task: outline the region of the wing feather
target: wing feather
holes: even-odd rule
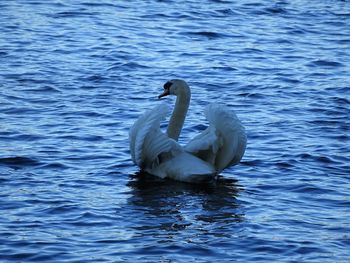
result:
[[[244,128],[235,114],[226,107],[221,105],[209,104],[205,111],[205,115],[209,123],[209,127],[189,142],[185,149],[187,151],[195,155],[203,160],[212,164],[218,172],[231,165],[237,164],[243,156],[246,145],[246,137]]]
[[[130,150],[133,162],[142,168],[153,167],[159,163],[159,158],[160,154],[170,152],[180,148],[180,146],[173,140],[168,137],[168,136],[161,132],[160,127],[160,122],[164,120],[169,110],[168,106],[166,104],[162,104],[157,106],[151,110],[145,112],[134,124],[131,128],[129,132],[129,136]]]

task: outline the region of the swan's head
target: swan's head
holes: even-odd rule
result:
[[[164,92],[157,97],[160,98],[170,95],[174,95],[177,96],[184,93],[186,94],[190,94],[190,90],[188,84],[183,80],[178,79],[174,79],[169,81],[168,81],[164,84],[163,89],[164,87]]]

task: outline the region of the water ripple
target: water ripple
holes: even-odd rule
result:
[[[347,262],[349,254],[348,222],[350,158],[348,146],[350,141],[349,42],[349,1],[282,1],[272,2],[218,0],[192,1],[69,1],[20,1],[0,2],[0,89],[0,209],[0,262],[7,262],[210,262],[214,261],[227,262],[320,262]],[[208,184],[192,185],[165,180],[140,172],[130,159],[127,131],[139,115],[159,102],[156,98],[167,79],[184,77],[192,87],[192,101],[180,140],[183,144],[207,127],[203,109],[212,102],[225,104],[239,116],[248,133],[248,146],[241,164],[224,171],[217,180]],[[165,102],[172,106],[175,100],[168,98]],[[167,125],[165,121],[161,126],[164,131]]]

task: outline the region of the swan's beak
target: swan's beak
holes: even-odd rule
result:
[[[158,100],[159,99],[163,97],[167,96],[171,93],[169,93],[169,89],[165,89],[163,93],[158,96]]]

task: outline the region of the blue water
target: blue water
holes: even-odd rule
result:
[[[0,8],[0,262],[339,262],[349,262],[350,251],[350,1],[325,0],[313,1],[232,1],[228,0],[182,1],[84,1],[1,0]],[[141,174],[131,160],[128,148],[128,130],[138,116],[158,103],[157,97],[166,81],[173,78],[184,78],[192,87],[192,102],[180,140],[183,144],[205,127],[204,108],[210,102],[224,103],[237,114],[247,130],[248,146],[241,164],[225,170],[214,184],[193,185],[158,179],[146,174]],[[165,102],[172,106],[175,99],[167,98]]]

